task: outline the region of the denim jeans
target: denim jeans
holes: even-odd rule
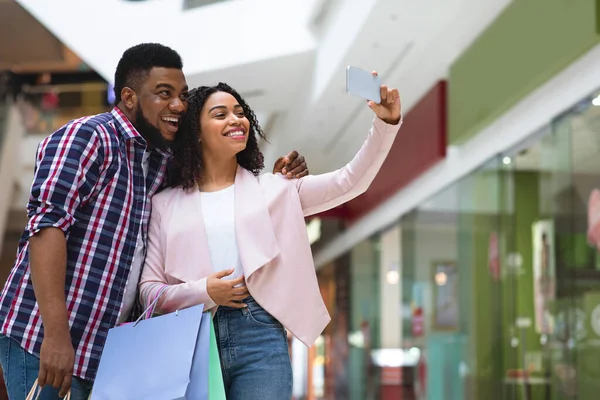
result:
[[[226,393],[228,400],[290,400],[292,395],[292,372],[286,332],[281,323],[268,313],[251,297],[243,301],[249,308],[239,309],[220,306],[214,318],[215,331],[220,354],[222,370]]]
[[[0,363],[2,367],[9,398],[11,400],[25,400],[33,385],[38,376],[39,370],[39,359],[22,348],[19,343],[3,335],[0,335]],[[73,376],[71,392],[71,400],[87,400],[92,387],[92,383]],[[41,391],[40,400],[59,400],[58,390],[50,386],[46,385]]]

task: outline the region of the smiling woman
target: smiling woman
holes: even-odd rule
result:
[[[189,110],[181,120],[180,129],[181,134],[173,145],[173,149],[175,162],[170,177],[170,186],[186,189],[196,188],[199,182],[208,183],[205,169],[207,158],[237,158],[237,164],[231,164],[233,170],[230,174],[232,184],[235,174],[235,170],[238,164],[245,169],[256,175],[264,168],[264,158],[258,147],[257,137],[266,138],[253,111],[241,96],[233,88],[223,83],[213,87],[201,87],[191,91],[188,98],[189,104]],[[210,187],[203,190],[210,191]]]
[[[286,329],[309,347],[331,320],[319,290],[304,217],[333,208],[363,193],[377,173],[393,142],[402,120],[398,90],[380,86],[381,104],[369,103],[376,116],[365,143],[357,155],[344,167],[328,174],[307,176],[297,179],[287,179],[280,173],[258,175],[264,164],[256,139],[264,136],[253,111],[239,94],[225,83],[216,86],[194,89],[189,97],[189,108],[181,123],[179,134],[174,144],[174,168],[170,186],[153,198],[147,257],[140,284],[140,300],[153,298],[159,290],[165,292],[156,305],[157,311],[165,313],[200,304],[207,310],[214,310],[215,329],[227,398],[231,400],[289,400],[292,395],[292,374]]]
[[[233,95],[226,92],[216,92],[209,97],[206,102],[201,113],[200,139],[203,160],[215,154],[219,154],[219,157],[229,154],[231,158],[245,149],[250,128],[250,122],[246,117],[243,109],[239,102]]]

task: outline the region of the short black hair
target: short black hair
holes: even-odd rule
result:
[[[155,43],[142,43],[127,49],[123,54],[116,68],[114,83],[115,105],[121,101],[121,92],[124,87],[129,87],[137,91],[142,81],[152,68],[159,67],[181,69],[183,68],[183,63],[179,54],[174,50],[161,44]]]

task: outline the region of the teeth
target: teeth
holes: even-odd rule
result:
[[[177,118],[165,117],[161,119],[163,119],[163,121],[177,123],[178,121],[178,119]]]
[[[244,136],[244,132],[240,131],[235,131],[237,132],[234,132],[226,134],[227,137],[235,137]]]

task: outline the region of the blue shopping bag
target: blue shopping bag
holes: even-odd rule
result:
[[[176,400],[203,400],[208,399],[209,378],[211,314],[203,312],[203,304],[153,318],[137,321],[133,324],[122,325],[109,330],[91,396],[91,400]]]

